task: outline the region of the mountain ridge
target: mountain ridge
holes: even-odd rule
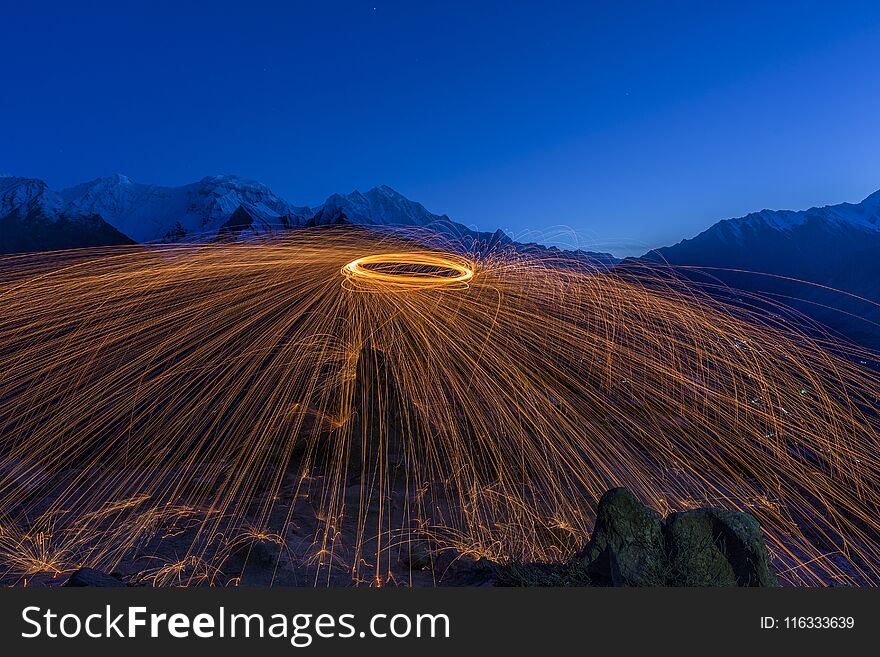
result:
[[[880,237],[880,190],[869,195],[859,203],[843,203],[800,210],[765,210],[717,222],[694,237],[646,253],[640,259],[668,264],[688,272],[688,276],[714,280],[735,289],[762,294],[768,298],[783,301],[845,336],[873,347],[880,347]]]
[[[738,217],[719,220],[694,237],[684,239],[673,245],[651,250],[644,257],[655,252],[662,253],[686,243],[700,238],[715,231],[726,229],[735,233],[747,229],[755,229],[763,226],[780,230],[791,231],[811,220],[822,220],[832,222],[842,226],[850,226],[880,232],[880,189],[857,203],[846,202],[821,206],[816,206],[803,210],[778,210],[764,209]]]
[[[311,209],[292,205],[277,195],[265,185],[256,181],[229,175],[208,176],[196,182],[174,187],[137,183],[120,173],[61,190],[59,195],[68,207],[76,208],[78,212],[97,214],[119,230],[138,242],[168,242],[209,234],[217,235],[222,227],[241,205],[255,221],[251,228],[255,234],[265,234],[303,224],[311,215]]]
[[[426,228],[431,235],[448,238],[451,244],[466,244],[483,251],[501,247],[562,260],[576,258],[611,267],[621,262],[609,254],[581,251],[561,251],[555,247],[516,242],[502,231],[481,232],[454,221],[447,214],[435,214],[386,185],[329,196],[323,204],[313,207],[291,204],[262,183],[228,174],[214,175],[177,187],[138,183],[119,173],[56,191],[38,178],[0,176],[0,254],[105,245],[210,240],[270,235],[298,228],[341,224],[388,228]],[[635,261],[669,264],[688,275],[789,303],[837,332],[880,349],[880,299],[880,190],[857,203],[843,203],[800,210],[765,210],[716,222],[698,235],[646,253]],[[845,296],[826,288],[835,288],[850,293]]]
[[[8,253],[75,248],[108,245],[132,244],[132,240],[102,219],[99,215],[66,209],[60,196],[49,188],[44,181],[33,178],[2,176],[0,180],[0,253]]]
[[[273,235],[292,229],[344,223],[367,227],[404,228],[420,227],[453,240],[478,245],[482,250],[502,245],[529,250],[551,248],[516,243],[502,231],[479,231],[454,221],[447,214],[435,214],[386,185],[380,185],[363,192],[355,190],[347,194],[333,194],[321,205],[314,207],[294,205],[276,194],[264,183],[228,174],[208,176],[189,184],[173,187],[134,182],[124,174],[112,174],[54,192],[43,180],[11,177],[0,183],[0,220],[8,219],[7,237],[1,251],[40,250],[39,243],[27,233],[38,229],[20,210],[35,197],[41,197],[45,221],[63,215],[93,226],[97,221],[103,235],[113,234],[110,243],[119,243],[116,233],[135,243],[161,243],[207,239]],[[574,253],[605,265],[617,262],[610,254],[580,251]],[[76,239],[68,247],[82,246],[83,239]]]

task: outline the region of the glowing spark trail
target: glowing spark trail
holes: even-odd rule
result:
[[[752,511],[762,524],[777,569],[788,584],[876,584],[880,579],[880,451],[877,373],[858,362],[869,355],[806,330],[802,318],[782,308],[770,316],[747,305],[729,306],[657,269],[633,266],[608,271],[568,258],[533,257],[510,250],[468,250],[454,244],[428,249],[406,236],[341,229],[302,230],[276,241],[96,249],[2,258],[0,270],[0,575],[17,582],[38,572],[62,573],[82,565],[125,572],[156,585],[223,584],[243,582],[242,554],[299,555],[312,583],[407,583],[413,580],[410,554],[420,545],[493,560],[561,560],[570,557],[589,537],[597,498],[611,486],[625,485],[662,514],[708,504]]]
[[[356,284],[378,284],[397,287],[424,287],[465,283],[474,276],[473,265],[462,258],[456,258],[448,254],[420,253],[391,253],[365,256],[353,261],[344,266],[341,272]]]

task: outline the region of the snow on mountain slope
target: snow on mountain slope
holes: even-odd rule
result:
[[[337,222],[341,218],[350,223],[358,225],[428,226],[433,223],[452,223],[448,216],[431,214],[422,204],[410,200],[386,185],[382,185],[363,193],[356,190],[348,195],[335,194],[330,196],[319,210],[320,217],[316,217],[315,222],[319,224]]]
[[[856,204],[848,203],[811,208],[803,211],[779,210],[763,210],[739,218],[722,220],[693,239],[697,240],[704,239],[714,233],[721,239],[736,242],[747,240],[749,235],[755,235],[767,230],[771,230],[794,234],[800,229],[812,223],[822,223],[833,229],[849,230],[854,229],[875,232],[880,231],[880,190]],[[678,246],[694,240],[683,240]],[[677,247],[665,247],[671,249]]]
[[[1,176],[0,181],[0,217],[4,217],[15,211],[22,215],[26,215],[30,211],[37,208],[48,214],[53,214],[61,209],[62,202],[59,196],[50,190],[45,182],[37,179],[8,176]]]
[[[121,244],[130,244],[131,240],[107,223],[98,215],[65,209],[61,197],[49,189],[45,182],[35,179],[6,176],[0,178],[0,253],[14,253]]]
[[[227,175],[207,177],[195,183],[179,187],[169,187],[136,183],[121,175],[105,177],[64,190],[60,194],[67,208],[80,212],[98,214],[119,230],[138,242],[173,241],[203,237],[213,238],[223,231],[233,214],[241,208],[250,220],[244,227],[238,214],[237,227],[253,234],[270,234],[301,225],[313,215],[310,209],[289,204],[261,183]]]
[[[420,203],[410,200],[387,185],[381,185],[363,193],[356,190],[347,195],[333,194],[318,208],[309,222],[310,226],[333,225],[345,223],[362,226],[379,226],[385,228],[426,228],[425,236],[434,246],[438,245],[434,237],[446,239],[455,244],[478,251],[484,251],[503,246],[516,245],[501,229],[493,232],[475,230],[453,221],[446,214],[438,215],[430,212]],[[414,233],[408,233],[408,237],[415,237]]]
[[[118,173],[53,193],[42,180],[10,178],[0,185],[0,217],[15,211],[26,211],[27,204],[40,203],[47,218],[62,213],[80,216],[99,216],[122,233],[139,243],[208,239],[223,235],[266,235],[305,225],[314,226],[347,223],[364,226],[391,226],[423,227],[454,236],[469,236],[486,241],[510,241],[503,233],[479,233],[452,221],[445,215],[435,215],[419,203],[410,200],[387,186],[376,187],[364,193],[334,194],[318,209],[292,205],[261,183],[228,175],[207,177],[197,182],[178,187],[136,183]]]
[[[856,204],[844,203],[800,211],[780,210],[764,210],[738,218],[719,221],[692,239],[686,239],[673,246],[661,248],[642,256],[648,258],[663,258],[674,264],[709,264],[733,259],[741,262],[744,257],[751,260],[773,259],[773,253],[766,253],[772,244],[774,253],[779,246],[788,245],[784,250],[803,249],[825,251],[832,245],[858,247],[858,241],[863,238],[870,239],[880,234],[880,190]],[[778,259],[774,269],[785,268],[799,269],[808,263]],[[820,241],[829,238],[831,243]]]
[[[739,218],[720,221],[695,237],[644,255],[644,259],[664,261],[677,266],[693,266],[712,269],[690,271],[689,275],[718,280],[734,288],[760,294],[790,304],[828,326],[865,344],[880,346],[880,330],[869,322],[880,322],[880,307],[871,302],[880,302],[880,192],[876,192],[857,204],[845,203],[799,211],[777,211],[765,210]],[[866,301],[823,288],[796,281],[807,281],[871,300]]]
[[[89,243],[118,243],[121,236],[140,243],[208,240],[242,236],[276,234],[296,227],[344,224],[380,227],[391,230],[395,228],[423,228],[425,241],[436,247],[450,243],[456,247],[479,251],[510,247],[539,254],[548,250],[539,244],[516,244],[503,231],[481,232],[455,222],[445,215],[437,215],[385,185],[364,192],[356,191],[346,195],[334,194],[316,209],[292,205],[261,183],[228,175],[208,177],[188,185],[173,187],[136,183],[121,174],[91,181],[57,192],[52,192],[44,182],[32,179],[0,179],[0,209],[0,218],[25,216],[31,206],[40,206],[41,228],[28,237],[24,226],[18,226],[8,248],[26,247],[31,250],[43,250],[42,242],[57,243],[45,229],[46,223],[58,218],[93,218],[113,229],[111,233],[97,223],[97,234]],[[610,266],[615,260],[610,254],[572,252],[571,256]],[[416,238],[411,230],[406,236]]]

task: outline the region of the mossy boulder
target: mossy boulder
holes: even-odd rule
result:
[[[584,553],[592,581],[601,585],[649,586],[662,584],[665,558],[665,546],[662,521],[656,513],[646,507],[626,488],[615,488],[605,493],[599,501],[595,528]]]
[[[769,557],[758,522],[751,514],[733,510],[702,508],[669,515],[665,523],[666,548],[669,561],[669,584],[677,586],[778,586],[777,578],[770,565]]]
[[[610,586],[778,586],[759,524],[752,514],[734,510],[703,508],[672,514],[663,520],[625,488],[615,488],[605,493],[599,501],[594,531],[581,557],[592,584]]]

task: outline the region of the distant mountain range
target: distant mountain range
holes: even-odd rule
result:
[[[558,252],[554,247],[515,243],[502,231],[482,232],[453,221],[447,216],[430,213],[422,204],[408,199],[388,186],[382,185],[365,192],[355,191],[348,194],[333,194],[319,207],[293,205],[262,183],[229,175],[212,176],[184,186],[172,187],[138,183],[118,174],[53,192],[43,180],[0,175],[0,254],[134,243],[165,243],[274,235],[297,228],[342,224],[391,227],[422,227],[462,243],[485,249],[502,244],[524,249]],[[577,251],[574,256],[607,265],[618,261],[608,253]]]
[[[0,177],[0,253],[10,253],[48,250],[78,247],[132,243],[131,239],[108,223],[99,215],[67,208],[61,196],[51,191],[45,183],[39,180],[9,177]]]
[[[785,302],[835,330],[864,344],[880,348],[880,308],[872,302],[880,302],[880,190],[856,204],[845,203],[796,211],[764,210],[738,218],[720,221],[695,237],[648,253],[643,258],[688,268],[689,275],[706,280],[714,279],[733,288],[760,293],[769,299]]]
[[[107,225],[98,231],[112,243],[118,234],[135,243],[172,242],[213,238],[225,235],[268,235],[303,226],[335,223],[429,225],[436,223],[468,233],[469,229],[451,222],[448,217],[435,215],[386,186],[378,187],[363,194],[356,191],[347,195],[334,194],[319,208],[293,205],[277,195],[265,184],[228,175],[208,177],[194,183],[178,187],[168,187],[134,182],[121,174],[97,179],[55,193],[41,180],[11,177],[0,178],[0,220],[5,223],[3,251],[10,252],[40,247],[30,236],[35,227],[63,222],[84,225],[75,237],[89,243],[101,241],[89,235],[103,220]]]
[[[480,232],[431,211],[384,185],[363,193],[333,194],[318,208],[291,204],[262,183],[228,175],[214,176],[178,188],[136,183],[123,175],[98,179],[56,192],[39,179],[0,176],[0,254],[102,245],[203,240],[276,234],[303,227],[343,224],[394,227],[423,227],[488,248],[501,244],[523,250],[559,253],[554,247],[515,243],[501,231]],[[846,203],[801,211],[763,211],[719,222],[693,238],[645,254],[640,261],[665,262],[682,268],[693,277],[714,281],[791,304],[840,333],[870,346],[880,347],[880,309],[869,301],[880,301],[880,191],[857,204]],[[580,251],[573,255],[611,267],[618,262],[611,254]],[[826,288],[836,288],[855,296],[843,295]]]

